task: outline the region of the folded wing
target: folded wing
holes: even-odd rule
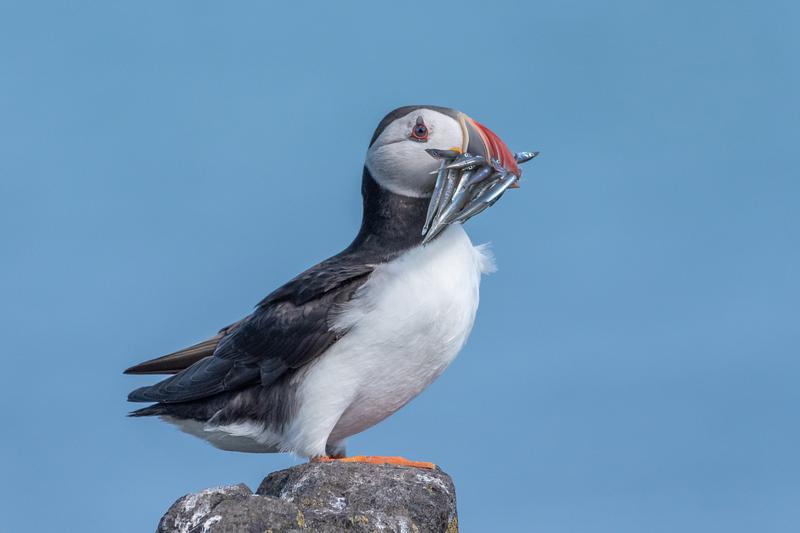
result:
[[[217,336],[180,351],[132,367],[125,372],[139,374],[170,373],[174,375],[154,385],[139,388],[130,393],[128,400],[135,402],[177,403],[196,400],[259,383],[266,387],[286,373],[299,368],[317,358],[347,332],[330,330],[331,314],[337,306],[350,300],[357,289],[365,282],[375,265],[366,263],[355,254],[346,251],[311,268],[278,289],[262,300],[251,315],[221,331]]]

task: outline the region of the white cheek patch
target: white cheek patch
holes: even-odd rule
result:
[[[438,168],[438,162],[429,156],[424,150],[424,144],[409,140],[378,147],[370,152],[367,159],[367,167],[375,180],[384,187],[395,193],[415,197],[422,197],[430,195],[433,187],[433,181],[429,173]]]
[[[397,194],[414,197],[425,197],[431,194],[435,178],[430,173],[438,168],[439,162],[433,159],[425,150],[429,148],[445,149],[461,146],[463,138],[461,127],[458,121],[453,118],[433,110],[421,108],[413,111],[403,117],[396,120],[386,127],[369,150],[367,154],[366,165],[374,179],[385,188]],[[428,142],[420,142],[410,139],[409,135],[419,116],[423,116],[423,120],[429,131]]]

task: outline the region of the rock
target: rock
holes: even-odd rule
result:
[[[224,486],[186,495],[174,503],[160,521],[157,533],[278,533],[313,532],[330,533],[344,531],[357,533],[379,531],[403,533],[458,533],[458,526],[454,485],[450,477],[438,468],[433,470],[359,463],[308,463],[270,474],[262,482],[254,495],[246,485]]]

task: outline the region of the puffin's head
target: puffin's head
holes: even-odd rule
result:
[[[374,133],[366,158],[366,166],[375,181],[383,187],[396,194],[413,197],[430,197],[433,191],[440,162],[425,151],[430,149],[451,150],[482,156],[488,161],[496,160],[504,167],[519,177],[520,172],[513,154],[504,143],[490,130],[459,111],[449,108],[434,106],[406,106],[394,110],[384,117]]]

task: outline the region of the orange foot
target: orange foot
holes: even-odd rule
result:
[[[432,469],[436,468],[435,464],[430,462],[414,461],[409,460],[402,457],[392,456],[354,456],[342,458],[338,458],[324,456],[311,458],[311,462],[346,462],[376,464],[386,464],[419,468]]]

